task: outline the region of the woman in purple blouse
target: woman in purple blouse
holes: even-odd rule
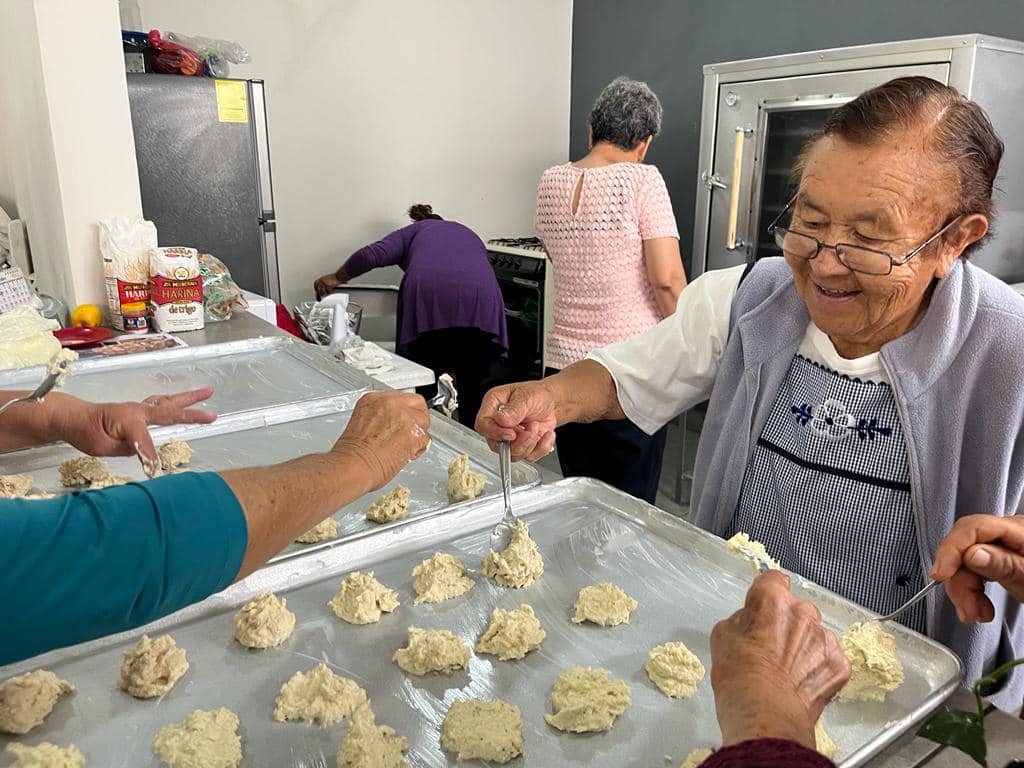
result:
[[[388,266],[400,266],[405,273],[398,291],[396,353],[434,370],[436,376],[446,371],[454,377],[459,394],[459,419],[471,427],[481,402],[485,381],[494,365],[506,354],[508,347],[504,306],[501,293],[481,239],[469,228],[457,222],[444,220],[427,204],[416,204],[408,210],[412,223],[357,251],[335,272],[320,277],[313,285],[318,299],[348,281],[373,269]],[[420,394],[431,396],[432,388],[421,388]]]

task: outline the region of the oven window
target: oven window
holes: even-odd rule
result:
[[[820,128],[834,107],[817,109],[772,111],[768,114],[764,156],[757,241],[755,259],[781,255],[781,251],[767,231],[767,227],[784,208],[796,190],[790,179],[790,170],[804,142]]]

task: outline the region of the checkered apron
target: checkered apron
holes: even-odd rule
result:
[[[899,607],[924,584],[911,501],[906,449],[891,387],[884,383],[864,382],[838,373],[796,354],[746,469],[741,497],[727,535],[742,531],[761,541],[782,566],[881,614]],[[925,631],[925,605],[921,602],[898,620],[921,633]]]

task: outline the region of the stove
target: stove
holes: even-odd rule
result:
[[[546,254],[540,241],[534,237],[498,238],[486,241],[487,257],[495,273],[504,301],[510,346],[508,364],[502,375],[508,382],[542,377],[545,332],[550,323],[551,298],[545,289],[547,266]]]

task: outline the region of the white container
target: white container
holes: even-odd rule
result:
[[[271,299],[243,289],[242,293],[248,305],[246,311],[259,317],[272,325],[277,325],[277,312],[276,305]]]
[[[197,249],[184,247],[163,247],[150,250],[150,304],[153,323],[158,332],[178,332],[202,329],[205,325],[202,278],[200,274]]]

